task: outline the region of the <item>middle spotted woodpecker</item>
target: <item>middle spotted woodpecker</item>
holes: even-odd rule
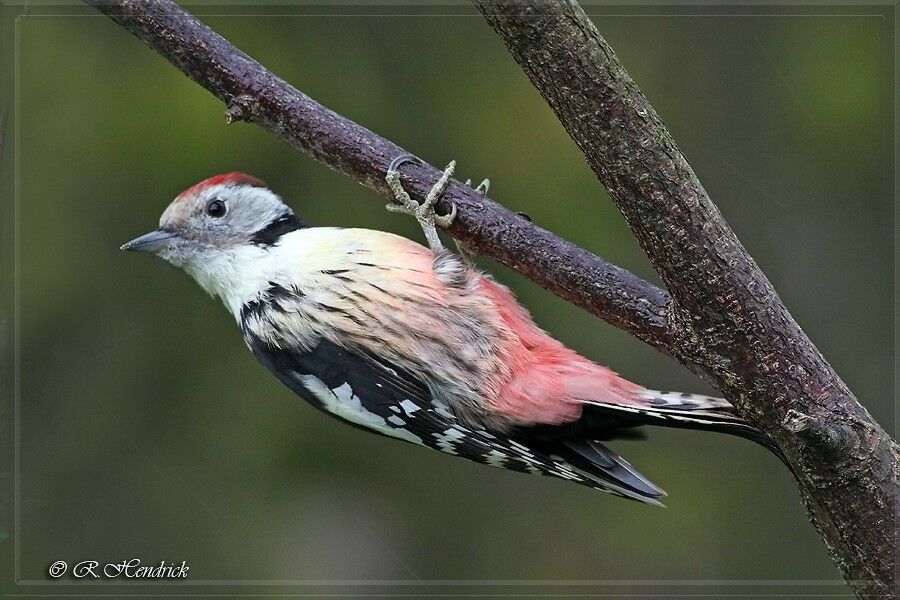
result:
[[[404,156],[392,162],[386,178],[398,201],[388,209],[414,215],[423,226],[430,249],[394,234],[364,229],[307,226],[261,181],[243,173],[228,173],[207,179],[180,193],[161,216],[159,228],[124,245],[123,250],[150,251],[189,273],[207,292],[220,298],[235,318],[251,351],[282,383],[317,408],[352,425],[496,467],[556,477],[655,505],[665,493],[601,442],[617,438],[638,437],[641,424],[721,431],[751,439],[779,453],[772,440],[741,418],[726,400],[689,394],[648,390],[577,354],[539,328],[506,288],[442,246],[434,225],[446,226],[455,215],[436,216],[433,208],[452,174],[453,162],[422,205],[410,199],[400,184],[398,166],[412,158]]]

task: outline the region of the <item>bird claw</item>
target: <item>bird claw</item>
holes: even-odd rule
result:
[[[395,203],[386,205],[388,212],[403,214],[414,217],[419,223],[433,252],[437,253],[444,250],[436,230],[436,226],[445,229],[453,223],[457,214],[457,205],[450,203],[450,213],[446,215],[438,215],[434,210],[435,205],[445,190],[455,169],[456,162],[452,160],[421,204],[411,198],[401,185],[399,167],[406,162],[422,163],[419,159],[409,154],[404,154],[393,159],[388,168],[385,178],[395,197]],[[461,258],[470,266],[474,266],[474,254],[458,241],[454,240]],[[475,189],[476,193],[486,196],[490,187],[490,179],[484,179]],[[467,179],[466,185],[471,186],[471,179]]]
[[[455,203],[451,203],[451,209],[449,214],[445,215],[440,215],[434,214],[432,209],[433,219],[436,224],[442,228],[446,228],[450,226],[453,222],[457,214],[457,208]]]
[[[422,161],[416,157],[410,154],[403,154],[394,158],[390,164],[387,171],[389,175],[392,173],[396,174],[400,165],[408,162],[421,164]]]
[[[455,204],[451,204],[451,212],[446,215],[437,215],[434,208],[447,186],[455,168],[455,161],[451,161],[441,176],[429,192],[421,204],[411,198],[403,188],[400,181],[399,166],[407,162],[421,162],[411,155],[402,155],[395,158],[389,165],[385,179],[395,198],[396,204],[387,204],[386,209],[390,212],[405,214],[414,217],[418,221],[433,252],[437,253],[443,251],[444,247],[440,240],[435,227],[448,228],[456,218],[457,208]]]
[[[483,196],[487,195],[490,185],[490,180],[486,178],[475,188],[476,193],[478,193]],[[471,187],[472,181],[471,179],[466,179],[465,185]]]

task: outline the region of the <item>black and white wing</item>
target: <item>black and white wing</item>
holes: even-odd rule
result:
[[[413,374],[367,353],[342,347],[324,338],[308,349],[275,348],[245,331],[247,342],[256,357],[285,385],[316,407],[351,425],[462,457],[480,463],[521,472],[547,475],[571,481],[621,496],[654,504],[665,494],[609,449],[596,442],[565,442],[539,439],[527,434],[497,434],[468,425],[456,417],[443,402],[434,398],[427,386]]]

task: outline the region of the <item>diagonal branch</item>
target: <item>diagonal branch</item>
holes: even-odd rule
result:
[[[227,121],[242,120],[260,125],[317,160],[387,197],[391,196],[383,177],[392,158],[408,152],[382,137],[324,107],[272,73],[187,12],[168,0],[85,0],[89,4],[128,30],[225,103]],[[662,351],[672,353],[672,337],[667,320],[669,296],[666,292],[537,226],[460,183],[452,181],[437,208],[447,211],[446,201],[456,203],[459,213],[449,231],[476,253],[489,255],[572,303],[582,307]],[[405,186],[412,196],[421,201],[442,172],[429,164],[404,166]]]
[[[898,447],[857,401],[789,313],[773,287],[722,217],[659,117],[596,28],[574,0],[515,2],[475,0],[477,7],[557,115],[616,204],[673,296],[671,321],[676,339],[674,355],[731,397],[741,411],[776,439],[791,461],[813,520],[843,573],[858,595],[890,595],[894,590],[894,513],[898,498]]]

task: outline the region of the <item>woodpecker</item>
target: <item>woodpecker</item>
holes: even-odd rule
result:
[[[642,437],[639,426],[654,425],[718,431],[744,437],[779,452],[771,439],[740,417],[726,400],[706,396],[646,389],[583,357],[540,329],[508,289],[441,244],[435,225],[446,227],[456,214],[436,215],[434,209],[454,170],[452,162],[421,205],[410,198],[401,185],[399,166],[415,158],[405,155],[393,160],[385,177],[397,200],[387,208],[414,216],[422,226],[429,248],[391,233],[364,229],[308,226],[259,179],[236,171],[211,177],[181,192],[162,213],[158,229],[122,245],[123,250],[151,252],[188,273],[211,295],[220,298],[235,319],[251,352],[279,381],[315,407],[351,425],[492,466],[559,478],[657,506],[665,493],[602,442],[615,439]]]

